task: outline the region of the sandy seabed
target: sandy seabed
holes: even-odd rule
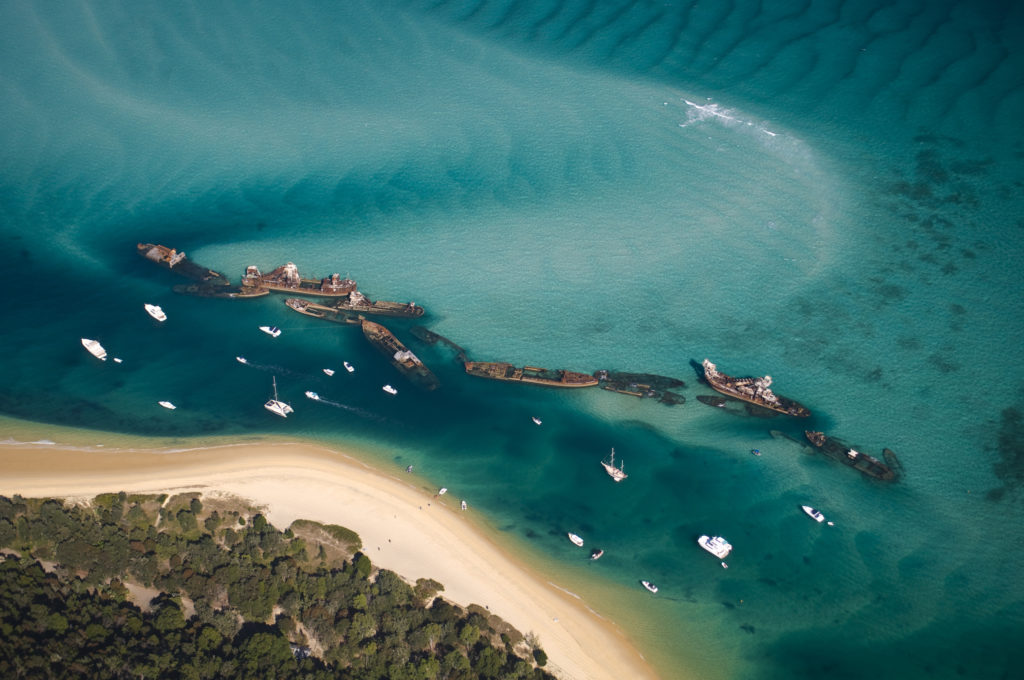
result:
[[[282,530],[298,518],[345,526],[360,534],[365,552],[375,565],[394,571],[410,581],[430,577],[444,584],[444,598],[463,606],[475,603],[484,606],[522,632],[535,632],[549,658],[547,669],[564,679],[655,678],[656,674],[617,626],[588,609],[584,604],[502,550],[458,509],[460,499],[449,496],[433,497],[402,477],[385,474],[341,453],[310,444],[292,443],[254,443],[185,450],[76,450],[54,445],[9,444],[0,447],[0,494],[28,497],[91,498],[103,492],[168,493],[191,491],[239,496],[262,508],[269,521]]]

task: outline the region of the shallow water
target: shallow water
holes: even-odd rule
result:
[[[687,668],[701,677],[999,677],[1022,661],[1012,642],[1021,636],[1023,590],[1009,574],[1020,560],[1022,360],[1016,345],[1024,325],[1018,276],[1021,253],[1021,10],[1001,3],[632,3],[604,2],[351,3],[282,5],[253,16],[245,6],[66,3],[42,13],[26,2],[1,9],[0,241],[5,250],[0,412],[22,419],[115,433],[180,438],[275,434],[354,447],[464,498],[517,550],[623,627],[668,678]],[[348,274],[370,297],[419,303],[429,311],[420,322],[465,347],[472,358],[590,371],[601,368],[659,373],[686,379],[686,405],[671,407],[597,390],[556,391],[468,378],[446,348],[422,346],[401,322],[385,322],[436,371],[443,388],[427,396],[402,380],[353,328],[323,323],[288,311],[278,296],[242,301],[190,298],[169,291],[180,279],[135,255],[138,241],[169,244],[235,279],[249,263],[267,270],[291,260],[309,275]],[[812,408],[811,422],[739,417],[702,405],[694,362],[708,356],[730,375],[773,374],[777,391]],[[825,430],[874,455],[891,447],[907,468],[902,482],[884,486],[768,432],[777,428],[799,439],[805,426]],[[693,542],[703,532],[724,534],[736,547],[726,572]],[[273,377],[296,413],[284,421],[263,411]],[[631,477],[616,486],[597,465],[613,445]],[[99,363],[81,349],[79,337],[96,337],[124,364]],[[564,538],[571,529],[607,553],[593,564]],[[803,502],[821,508],[837,526],[816,526],[799,511]],[[170,319],[161,325],[144,314],[143,301],[162,305]],[[642,577],[659,583],[655,598],[637,586]],[[276,340],[256,330],[265,323],[284,329]],[[310,388],[333,404],[306,400]]]

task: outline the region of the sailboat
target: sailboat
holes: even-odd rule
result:
[[[624,471],[624,464],[620,463],[620,467],[615,467],[614,460],[614,448],[612,448],[609,459],[601,461],[601,463],[608,475],[612,477],[615,482],[620,482],[629,476]]]
[[[265,408],[273,413],[286,418],[288,414],[293,412],[293,408],[289,405],[279,400],[276,385],[276,375],[273,379],[273,385],[274,395],[273,399],[269,400],[265,403]]]

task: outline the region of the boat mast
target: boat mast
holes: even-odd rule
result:
[[[278,395],[276,385],[276,376],[273,376],[272,380],[273,380],[274,401],[278,401]]]

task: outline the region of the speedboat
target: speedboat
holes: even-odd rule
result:
[[[825,521],[824,515],[819,511],[809,506],[803,505],[801,507],[806,514],[820,523]],[[830,526],[834,526],[834,522],[828,520],[827,525]]]
[[[397,394],[397,389],[396,389],[389,384],[387,384],[382,387],[384,391],[390,394],[395,395]]]
[[[732,546],[721,536],[710,537],[706,535],[701,535],[697,541],[700,546],[720,559],[725,559],[732,550]]]
[[[166,321],[167,317],[166,315],[160,306],[146,303],[144,304],[144,308],[151,317],[161,322]]]
[[[463,511],[467,510],[468,506],[466,501],[462,500],[460,504],[461,508]]]
[[[448,490],[446,487],[441,487],[443,488],[440,488],[437,495],[442,495],[446,494]]]
[[[596,560],[600,558],[604,553],[604,549],[595,549],[591,552],[590,559],[592,560]]]
[[[176,409],[175,405],[169,401],[159,401],[158,404],[163,407],[167,409],[172,410]]]
[[[658,587],[653,583],[646,580],[641,580],[640,583],[648,590],[653,593],[658,593]]]
[[[542,424],[542,420],[536,417],[531,417],[532,421],[538,426]]]
[[[348,362],[344,360],[343,365],[347,372],[351,373],[355,370],[353,366]]]
[[[245,364],[249,363],[248,362],[246,358],[240,356],[236,356],[236,360],[240,363]]]
[[[316,392],[312,391],[305,391],[305,396],[310,399],[319,401],[320,400],[320,396]]]
[[[570,541],[577,546],[582,547],[584,543],[583,539],[578,535],[574,533],[570,532],[567,535]]]
[[[333,369],[325,368],[321,370],[328,376],[333,376],[335,372]]]
[[[260,326],[259,329],[272,337],[277,338],[281,334],[281,330],[275,326]]]
[[[114,357],[113,360],[114,362],[119,364],[122,363],[123,363],[123,361],[122,359],[118,357]]]
[[[290,405],[279,400],[278,397],[276,385],[276,377],[273,378],[273,387],[274,395],[272,399],[268,400],[265,404],[265,408],[269,411],[275,414],[286,418],[288,414],[293,412],[294,410]]]
[[[99,342],[95,340],[83,338],[81,340],[82,345],[95,357],[101,360],[105,361],[107,357],[107,352]]]

